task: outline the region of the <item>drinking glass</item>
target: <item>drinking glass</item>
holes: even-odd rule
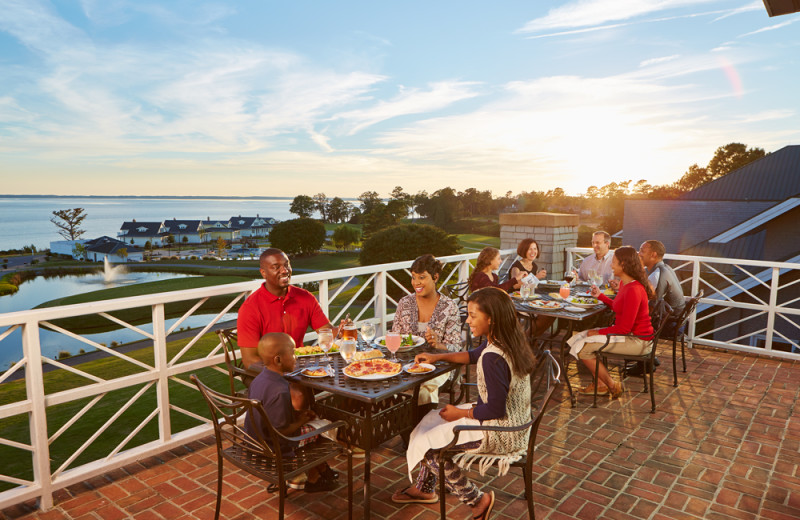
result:
[[[332,329],[328,328],[324,328],[319,330],[318,337],[318,343],[324,354],[323,358],[320,359],[320,361],[325,362],[329,362],[332,360],[328,355],[328,353],[331,348],[333,344],[333,334]]]
[[[396,356],[396,352],[399,350],[401,343],[401,335],[396,332],[388,332],[385,338],[386,348],[391,352],[392,356],[390,361],[395,362],[399,362]]]
[[[559,290],[559,294],[562,298],[567,299],[570,295],[570,288],[569,283],[564,283],[560,288]]]
[[[368,347],[375,337],[376,333],[376,329],[375,324],[367,321],[361,323],[361,332],[362,338],[366,343]]]
[[[355,324],[351,320],[343,325],[342,336],[343,339],[351,339],[357,342],[357,329]]]
[[[356,342],[351,339],[345,339],[341,341],[340,348],[340,353],[342,357],[347,364],[351,363],[353,361],[353,357],[356,351]]]
[[[572,270],[566,270],[564,274],[564,279],[566,282],[571,284],[574,278],[574,271]]]
[[[525,300],[529,299],[531,295],[531,285],[526,283],[521,286],[520,291],[521,298]]]

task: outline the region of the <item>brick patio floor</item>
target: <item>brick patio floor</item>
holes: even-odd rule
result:
[[[536,513],[538,520],[583,519],[762,519],[795,520],[800,518],[800,411],[795,407],[800,386],[800,363],[699,348],[688,350],[688,373],[679,375],[679,388],[673,388],[667,353],[660,355],[664,363],[656,374],[657,412],[649,414],[649,395],[640,393],[641,380],[632,380],[620,401],[604,400],[602,406],[592,410],[589,398],[581,397],[573,410],[564,395],[555,398],[542,424],[534,469]],[[0,511],[0,519],[152,519],[213,518],[216,480],[216,455],[212,437],[57,492],[54,510],[39,512],[31,502]],[[408,484],[406,462],[398,438],[373,451],[373,517],[389,520],[437,519],[437,505],[394,505],[390,499],[392,491]],[[277,497],[267,492],[264,485],[226,464],[222,517],[230,519],[276,518]],[[335,492],[322,494],[289,493],[286,515],[288,519],[341,519],[347,516],[345,486]],[[520,475],[514,472],[504,477],[473,477],[481,485],[497,491],[494,519],[526,518],[527,512]],[[450,495],[448,518],[470,518],[470,511]],[[355,518],[363,517],[361,485],[356,483]],[[363,462],[356,463],[354,476],[363,476]],[[576,384],[578,376],[573,369],[571,378]]]

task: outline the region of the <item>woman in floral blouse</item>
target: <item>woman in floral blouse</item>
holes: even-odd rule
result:
[[[454,301],[438,292],[436,286],[442,270],[442,263],[432,255],[427,254],[416,258],[411,267],[411,283],[414,293],[401,298],[398,304],[392,328],[394,332],[424,336],[429,345],[438,350],[447,351],[461,351],[461,325],[457,305]],[[420,417],[438,405],[438,389],[450,376],[446,374],[428,381],[421,386],[419,394]]]

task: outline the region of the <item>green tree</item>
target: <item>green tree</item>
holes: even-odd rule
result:
[[[364,236],[368,238],[372,234],[380,230],[396,224],[398,219],[390,210],[387,205],[380,201],[372,206],[371,210],[363,214],[361,220],[363,227]]]
[[[320,213],[322,222],[329,222],[328,207],[329,201],[324,193],[318,193],[313,197],[315,209]]]
[[[350,215],[351,205],[349,204],[339,197],[335,197],[328,203],[327,214],[329,221],[337,223],[344,222],[348,219]]]
[[[217,238],[216,243],[216,247],[218,255],[221,259],[226,250],[227,246],[226,242],[221,236]]]
[[[58,234],[67,240],[76,240],[85,234],[85,230],[81,229],[80,225],[87,216],[83,208],[73,208],[71,209],[57,210],[52,212],[53,216],[50,220],[58,229]]]
[[[358,229],[346,225],[342,225],[335,228],[332,237],[332,241],[337,250],[343,249],[347,250],[361,239],[361,235]]]
[[[378,231],[363,242],[359,260],[362,266],[406,260],[412,260],[420,255],[428,253],[438,256],[445,256],[458,253],[461,248],[456,236],[447,233],[438,227],[420,224],[400,224]]]
[[[86,247],[81,243],[76,243],[73,248],[72,252],[74,257],[80,260],[86,260],[86,256],[87,252]]]
[[[380,204],[384,204],[377,192],[373,191],[368,191],[362,193],[358,198],[359,201],[361,201],[361,213],[364,214],[369,213],[372,209]]]
[[[174,235],[170,234],[169,234],[165,237],[164,241],[167,247],[167,251],[168,257],[171,253],[171,248],[174,244],[175,243],[175,239]]]
[[[127,248],[121,248],[117,251],[117,255],[121,258],[122,258],[123,262],[127,262],[127,259],[129,255]]]
[[[288,255],[303,255],[312,254],[318,252],[324,243],[326,232],[325,227],[320,221],[308,218],[299,218],[280,222],[274,226],[269,235],[269,239],[272,246],[281,249]]]
[[[721,177],[766,155],[764,149],[760,148],[752,148],[748,149],[746,145],[741,143],[730,143],[717,149],[713,157],[710,161],[707,166],[709,181]]]
[[[315,202],[312,197],[305,195],[297,195],[290,204],[290,212],[297,215],[301,218],[310,218],[315,208]]]
[[[189,237],[186,235],[185,234],[182,238],[182,243],[184,244],[188,244],[189,241]]]

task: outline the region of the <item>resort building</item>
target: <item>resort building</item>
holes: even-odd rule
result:
[[[201,242],[201,220],[179,220],[174,218],[171,220],[165,220],[163,223],[163,229],[164,233],[173,235],[175,244],[191,243],[196,244]]]
[[[162,245],[162,240],[165,235],[163,227],[163,222],[138,222],[135,220],[123,223],[116,237],[129,244],[144,247],[149,241],[150,247],[158,247]]]
[[[202,242],[215,242],[220,237],[227,241],[234,241],[240,239],[240,230],[231,228],[227,220],[211,220],[210,217],[206,220],[200,222],[200,229]]]
[[[269,217],[260,217],[258,214],[254,217],[232,216],[228,222],[230,229],[239,230],[241,237],[259,237],[266,238],[277,220]]]

